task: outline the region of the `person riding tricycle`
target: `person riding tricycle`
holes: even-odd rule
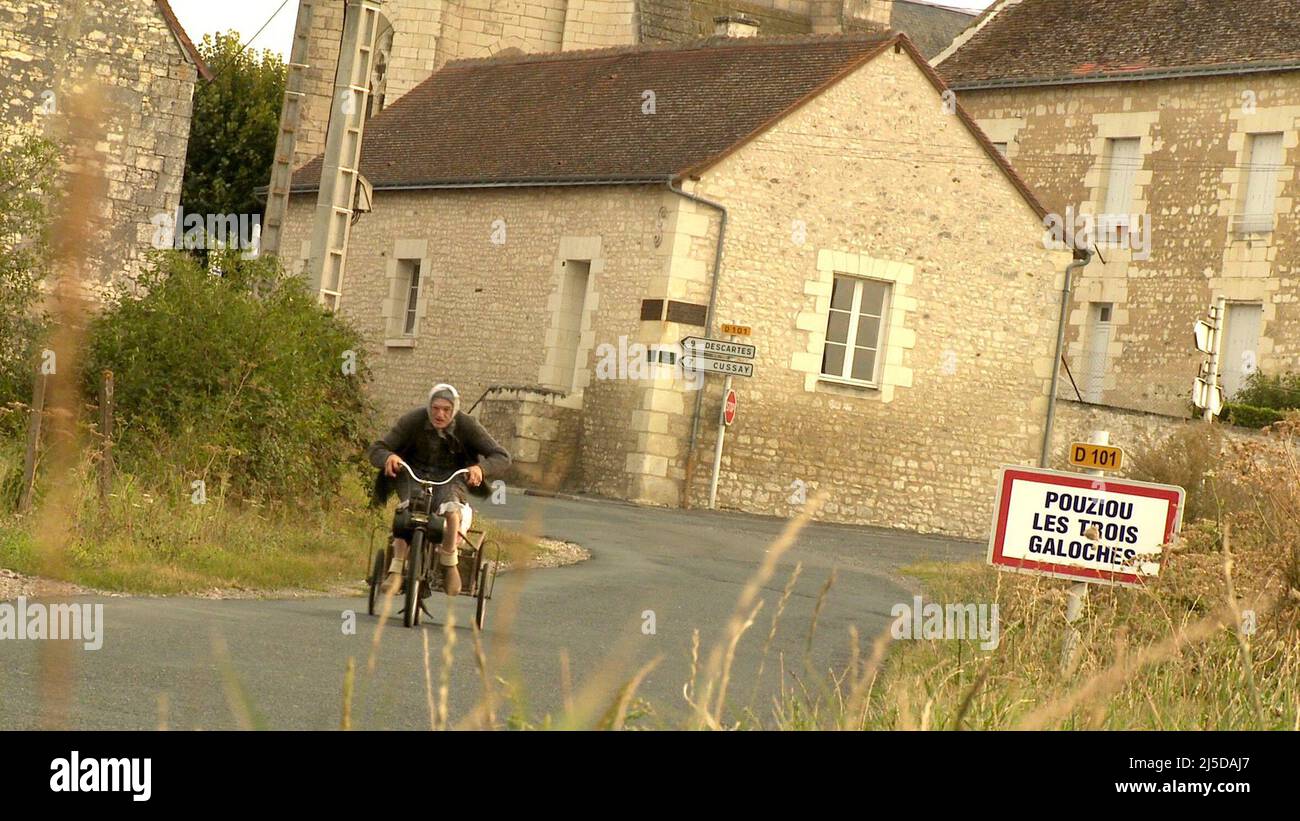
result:
[[[442,543],[437,550],[438,563],[444,570],[444,590],[450,596],[459,595],[462,583],[458,570],[458,547],[471,527],[473,512],[467,502],[467,494],[487,495],[486,481],[502,474],[510,465],[510,454],[494,440],[477,420],[460,410],[460,395],[451,384],[439,383],[430,391],[427,404],[403,414],[389,431],[370,446],[366,455],[373,466],[383,469],[375,495],[381,504],[392,491],[394,481],[402,506],[409,505],[417,485],[403,467],[403,463],[421,478],[437,481],[451,480],[430,489],[435,494],[433,511],[444,519]],[[382,593],[391,594],[400,590],[412,529],[401,526],[402,518],[396,517],[392,531],[392,560],[382,587]]]

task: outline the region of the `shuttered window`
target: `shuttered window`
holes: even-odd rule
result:
[[[1276,181],[1282,158],[1282,133],[1260,133],[1250,135],[1249,162],[1246,172],[1246,184],[1242,212],[1238,222],[1238,231],[1252,233],[1265,233],[1273,230]]]
[[[1131,212],[1136,174],[1142,163],[1139,138],[1112,138],[1107,140],[1106,159],[1103,167],[1106,183],[1104,206],[1098,220],[1098,234],[1104,239],[1112,236],[1116,239],[1122,239],[1128,228],[1129,216]]]

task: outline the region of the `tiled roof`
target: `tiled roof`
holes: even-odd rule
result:
[[[1202,73],[1217,70],[1260,70],[1291,66],[1300,68],[1300,0],[1043,0],[1001,0],[974,24],[975,32],[937,67],[941,74],[954,87],[1088,81],[1102,79],[1133,79],[1175,71]]]
[[[975,20],[976,14],[908,0],[894,0],[890,19],[891,29],[907,34],[927,59],[934,57],[949,45],[957,35]]]
[[[809,36],[786,38],[712,39],[688,46],[627,48],[451,62],[366,123],[360,171],[376,189],[565,184],[585,182],[661,182],[701,172],[777,122],[792,110],[892,45],[906,52],[939,94],[947,87],[906,35]],[[955,112],[991,159],[1041,218],[1047,210],[959,104]],[[317,191],[322,161],[319,156],[294,173],[292,191]],[[643,113],[647,92],[654,92],[654,114]]]
[[[889,45],[893,38],[870,35],[845,37],[815,36],[702,41],[686,46],[648,46],[452,62],[366,123],[361,171],[375,187],[465,183],[536,183],[580,178],[592,180],[666,179],[707,163],[781,117],[784,113]],[[294,189],[314,188],[319,179],[321,160],[317,157],[294,174]],[[642,113],[652,99],[655,113]]]

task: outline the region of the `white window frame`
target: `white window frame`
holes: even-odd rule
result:
[[[1099,244],[1124,244],[1129,227],[1129,219],[1132,213],[1137,173],[1144,164],[1140,136],[1125,137],[1106,137],[1104,161],[1105,182],[1096,220],[1096,238]],[[1117,157],[1117,148],[1122,144],[1135,146],[1136,154],[1131,158],[1127,156]]]
[[[385,295],[382,304],[382,324],[385,346],[391,348],[415,348],[436,289],[435,270],[428,252],[428,240],[401,239],[396,240],[385,257]],[[419,275],[418,289],[415,295],[414,327],[408,332],[407,326],[411,305],[411,273],[418,268]]]
[[[1249,148],[1249,158],[1245,169],[1240,212],[1233,220],[1234,232],[1239,235],[1272,233],[1275,227],[1277,184],[1278,176],[1281,169],[1284,149],[1284,132],[1257,132],[1248,134]],[[1251,210],[1252,200],[1261,205],[1257,210]],[[1264,149],[1261,153],[1261,138],[1268,138]]]
[[[421,259],[403,260],[402,263],[411,263],[410,271],[405,289],[407,295],[405,308],[402,314],[402,334],[409,336],[417,336],[419,331],[419,306],[420,292],[423,287]]]
[[[846,350],[841,374],[831,374],[819,369],[818,380],[876,388],[880,386],[886,351],[889,324],[895,283],[888,280],[857,276],[836,272],[832,279],[832,300],[835,281],[841,279],[855,283],[850,301],[849,322],[845,343],[834,342],[827,337],[823,342],[822,351],[823,361],[829,344],[843,344]],[[853,364],[857,349],[856,340],[859,319],[863,316],[860,310],[862,290],[868,282],[880,284],[884,289],[871,380],[863,380],[847,375],[853,373]],[[826,329],[828,334],[833,313],[844,313],[842,309],[828,307],[826,319]]]

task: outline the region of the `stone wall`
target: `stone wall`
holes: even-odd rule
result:
[[[154,0],[86,0],[76,4],[48,0],[25,0],[0,6],[0,75],[5,78],[0,98],[0,123],[6,131],[23,130],[39,132],[65,147],[68,173],[87,173],[97,182],[87,264],[96,279],[85,286],[99,292],[112,281],[134,277],[152,246],[155,214],[173,215],[178,205],[187,147],[196,69],[185,55]],[[87,114],[80,130],[69,119],[74,91],[93,86],[98,89],[100,112]],[[94,138],[69,144],[70,133],[92,133]]]
[[[1110,445],[1124,449],[1128,463],[1119,475],[1129,475],[1133,457],[1160,447],[1172,436],[1188,428],[1207,424],[1201,420],[1092,404],[1068,400],[1058,400],[1057,416],[1054,424],[1049,468],[1068,470],[1067,450],[1072,442],[1087,442],[1093,431],[1108,431]],[[1259,430],[1219,424],[1220,429],[1231,442],[1264,442],[1268,436]]]
[[[581,410],[556,403],[557,394],[541,389],[503,388],[491,391],[483,398],[476,415],[488,430],[512,455],[511,472],[505,479],[510,483],[548,490],[582,487],[579,458],[582,422]]]
[[[1247,360],[1224,361],[1224,368],[1245,372],[1250,365],[1270,374],[1300,369],[1300,223],[1296,218],[1300,184],[1294,169],[1300,156],[1300,71],[1261,74],[1062,86],[958,91],[959,98],[995,140],[1006,142],[1012,162],[1054,213],[1099,213],[1104,207],[1106,138],[1135,137],[1141,139],[1142,165],[1135,175],[1132,212],[1150,221],[1150,256],[1144,260],[1129,249],[1105,247],[1079,280],[1069,322],[1068,361],[1081,390],[1094,352],[1106,361],[1098,401],[1121,407],[1179,415],[1186,412],[1194,377],[1204,357],[1192,347],[1191,327],[1216,297],[1263,306],[1263,322],[1257,345]],[[1247,134],[1257,132],[1282,132],[1284,154],[1274,197],[1275,228],[1271,233],[1237,236],[1230,219],[1242,213],[1246,169],[1250,159]],[[1089,327],[1090,302],[1114,304],[1111,338],[1104,352],[1091,350]],[[1075,396],[1068,380],[1063,380],[1061,396]]]

